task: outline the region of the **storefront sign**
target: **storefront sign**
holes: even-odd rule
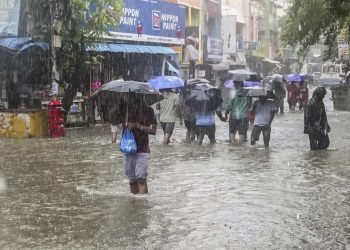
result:
[[[110,31],[114,39],[162,43],[183,45],[185,40],[185,17],[186,15],[184,6],[172,3],[164,2],[157,0],[125,0],[123,10],[123,14],[120,18],[120,23],[118,27],[111,28]],[[92,6],[90,11],[94,12],[94,7]]]
[[[338,57],[342,59],[348,59],[349,57],[349,47],[348,38],[348,32],[347,32],[343,30],[338,36],[337,38],[338,44]]]
[[[20,0],[0,0],[0,36],[18,36],[18,29],[20,10]]]
[[[257,44],[258,46],[257,42],[246,42],[246,50],[250,51],[254,51],[257,50]]]
[[[206,39],[205,56],[205,61],[208,62],[220,62],[222,61],[223,53],[223,41],[220,39],[216,39],[209,37]]]

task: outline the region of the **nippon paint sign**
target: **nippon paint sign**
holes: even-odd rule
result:
[[[18,36],[18,27],[19,23],[20,9],[21,1],[19,0],[0,0],[0,36]]]
[[[183,45],[185,41],[185,22],[186,10],[184,6],[172,3],[164,2],[156,0],[125,0],[120,21],[118,27],[111,27],[110,32],[113,36],[114,39],[162,43]],[[89,10],[94,13],[94,5]]]

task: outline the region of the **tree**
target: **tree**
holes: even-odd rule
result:
[[[109,27],[118,27],[120,15],[122,11],[124,0],[69,0],[59,1],[55,0],[60,3],[63,3],[61,12],[61,16],[55,16],[52,22],[53,32],[57,35],[61,37],[62,42],[62,46],[56,50],[57,67],[62,75],[61,79],[66,82],[65,93],[63,99],[63,105],[65,110],[69,110],[75,95],[81,84],[89,82],[85,78],[90,65],[97,62],[99,56],[92,56],[88,54],[86,50],[87,46],[93,46],[93,44],[102,40],[104,36],[109,35]]]
[[[350,31],[350,2],[347,0],[292,0],[291,5],[286,22],[283,28],[282,41],[284,45],[294,46],[299,45],[298,57],[305,57],[310,46],[319,43],[320,41],[325,44],[328,48],[325,55],[326,59],[330,57],[335,46],[336,46],[337,36],[345,29]]]

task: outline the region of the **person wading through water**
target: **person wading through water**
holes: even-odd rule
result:
[[[163,100],[159,102],[158,106],[160,115],[160,123],[164,133],[164,137],[163,142],[164,144],[168,144],[170,143],[170,139],[174,131],[176,118],[179,117],[181,127],[183,123],[181,112],[179,105],[179,95],[175,93],[172,89],[162,89],[164,90],[160,90],[163,94],[164,98]]]
[[[323,100],[327,92],[324,87],[319,87],[314,90],[312,98],[308,102],[305,107],[304,112],[304,133],[309,135],[310,149],[313,150],[320,150],[327,149],[330,143],[328,134],[331,130],[330,126],[329,126],[325,109],[325,104],[324,106]]]
[[[258,100],[253,103],[252,111],[255,115],[254,124],[253,129],[251,133],[251,145],[255,145],[259,138],[262,131],[265,148],[268,148],[269,146],[271,131],[271,124],[274,118],[274,114],[278,112],[278,107],[276,101],[268,100],[268,96],[260,96]],[[268,92],[268,95],[273,96],[273,92]]]
[[[142,104],[142,101],[135,96],[130,98],[128,108],[127,117],[123,124],[123,128],[129,128],[132,132],[136,141],[137,147],[137,153],[133,155],[124,154],[123,163],[125,169],[125,173],[129,179],[130,189],[131,193],[136,194],[148,194],[147,178],[148,174],[148,169],[150,154],[149,139],[149,135],[155,135],[157,130],[157,123],[156,118],[154,112],[152,108]]]
[[[252,103],[252,97],[240,96],[239,95],[243,87],[243,82],[234,82],[236,91],[237,89],[236,97],[232,98],[227,108],[225,115],[225,121],[230,113],[229,126],[229,136],[231,143],[236,143],[237,141],[235,137],[237,132],[239,134],[239,138],[238,143],[242,144],[246,138],[247,131],[249,126],[248,117],[248,113],[251,107]]]

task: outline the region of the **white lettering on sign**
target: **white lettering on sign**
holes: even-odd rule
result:
[[[11,9],[15,7],[15,0],[0,0],[0,9]]]
[[[168,30],[174,30],[174,32],[177,28],[177,24],[175,23],[174,23],[163,22],[163,26],[162,24],[163,29]]]
[[[162,14],[161,16],[162,24],[162,28],[165,30],[170,30],[175,31],[177,28],[179,20],[178,16],[169,14]]]
[[[161,16],[162,21],[174,23],[178,23],[178,16],[167,14],[162,14]]]
[[[136,26],[137,19],[133,17],[126,17],[124,16],[120,18],[120,24],[128,25],[132,26]]]
[[[138,9],[128,8],[123,8],[124,17],[123,15],[120,19],[120,24],[128,25],[132,26],[136,26],[137,24],[137,20],[139,16],[140,12]]]
[[[124,16],[139,17],[139,10],[137,9],[129,8],[125,8],[124,6],[123,10]]]

